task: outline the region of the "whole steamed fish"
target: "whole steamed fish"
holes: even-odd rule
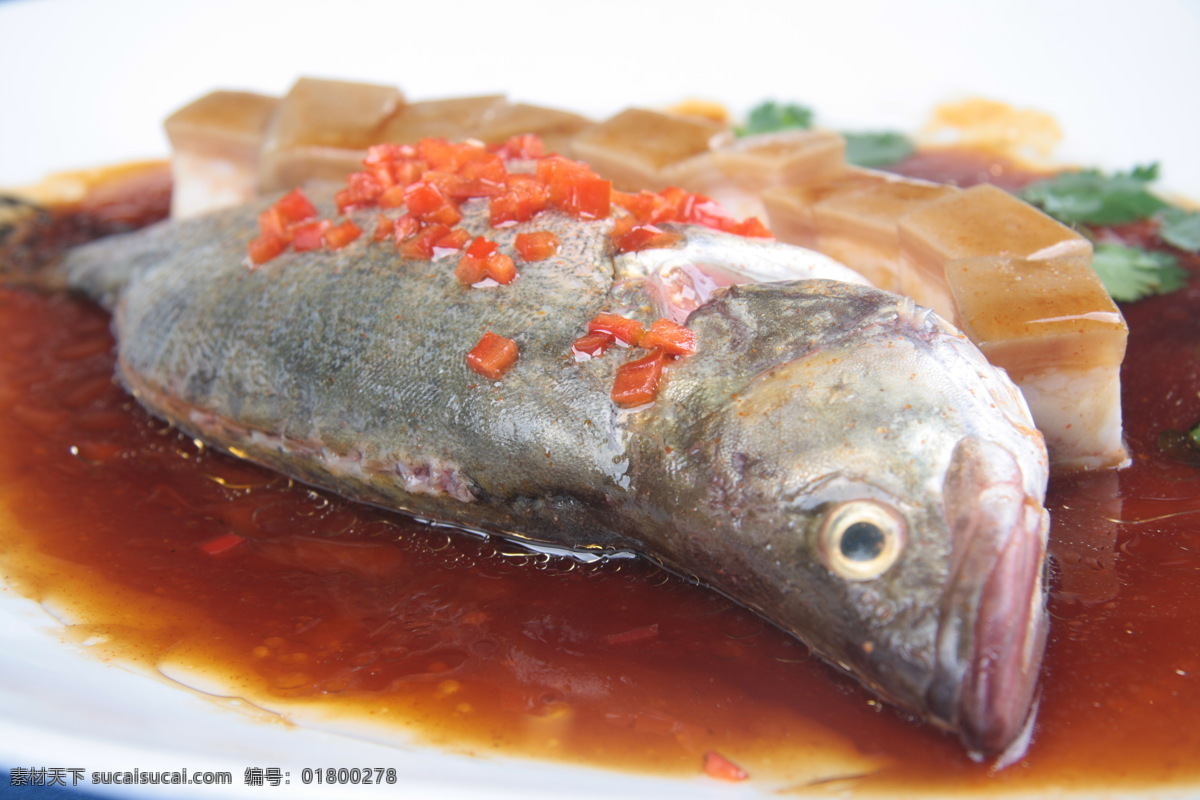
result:
[[[669,246],[616,255],[609,236],[613,219],[583,220],[551,210],[512,227],[490,228],[485,199],[464,202],[461,226],[512,253],[516,233],[551,230],[562,243],[555,256],[522,265],[519,279],[505,286],[467,286],[454,278],[455,257],[409,260],[365,235],[342,249],[286,253],[253,270],[245,254],[264,204],[158,226],[76,248],[58,267],[60,277],[113,310],[121,380],[149,410],[210,444],[342,495],[451,525],[574,550],[642,553],[749,606],[890,701],[958,735],[975,758],[1018,758],[1028,741],[1047,623],[1042,584],[1048,520],[1043,504],[1048,469],[1044,445],[1015,386],[950,325],[907,299],[862,285],[856,274],[811,251],[686,225],[661,226],[681,236]],[[572,357],[571,345],[599,312],[686,321],[698,342],[696,354],[669,363],[656,401],[636,409],[620,408],[609,398],[616,369],[631,356],[617,349],[584,361]],[[499,380],[486,380],[465,366],[464,356],[487,330],[516,340],[520,360]],[[375,213],[355,216],[368,230]]]

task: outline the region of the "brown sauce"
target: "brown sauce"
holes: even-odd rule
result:
[[[514,545],[435,529],[317,492],[204,448],[148,416],[115,385],[107,315],[84,300],[25,289],[0,289],[0,339],[8,343],[0,363],[0,503],[17,523],[0,532],[0,570],[10,586],[70,617],[76,632],[109,636],[108,655],[147,666],[200,671],[266,707],[322,707],[352,719],[389,720],[435,745],[461,752],[530,756],[657,774],[696,775],[706,750],[718,750],[759,779],[787,787],[835,777],[831,787],[865,792],[1122,788],[1200,783],[1200,469],[1159,452],[1158,437],[1166,429],[1187,430],[1200,416],[1200,279],[1187,290],[1126,307],[1132,338],[1123,374],[1125,418],[1134,465],[1122,471],[1052,480],[1052,626],[1036,735],[1025,760],[997,774],[967,759],[957,741],[880,704],[858,686],[808,655],[804,647],[728,601],[639,560],[591,564],[529,553]],[[202,546],[231,532],[246,541],[215,555]]]

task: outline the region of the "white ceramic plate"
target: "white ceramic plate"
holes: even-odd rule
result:
[[[1063,158],[1117,168],[1161,160],[1165,186],[1200,198],[1200,108],[1192,85],[1200,72],[1200,7],[1192,2],[1084,3],[1013,0],[984,10],[971,3],[849,2],[814,4],[747,1],[724,4],[611,0],[602,3],[486,2],[436,3],[182,2],[0,1],[0,186],[31,182],[51,171],[167,155],[160,122],[170,111],[213,88],[244,88],[281,95],[299,74],[399,84],[413,99],[502,92],[517,100],[560,106],[601,118],[629,105],[664,105],[694,96],[723,102],[739,115],[764,98],[805,101],[827,126],[917,128],[936,103],[979,95],[1055,113],[1066,135]],[[116,796],[215,797],[330,796],[322,787],[243,787],[240,780],[245,766],[276,766],[293,771],[312,765],[395,765],[403,776],[401,785],[346,790],[348,797],[754,797],[767,787],[644,778],[538,763],[467,758],[419,749],[395,749],[360,739],[268,722],[149,676],[100,662],[62,639],[60,623],[39,607],[0,587],[0,768],[40,765],[103,769],[230,770],[236,786],[109,789]]]

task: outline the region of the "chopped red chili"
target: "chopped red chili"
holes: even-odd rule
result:
[[[745,237],[764,238],[774,238],[774,234],[756,217],[749,217],[736,226],[733,232]]]
[[[451,250],[455,251],[460,250],[471,240],[471,236],[465,229],[459,228],[453,228],[449,232],[437,239],[434,245],[435,250]]]
[[[624,217],[617,220],[610,236],[619,252],[634,252],[647,249],[671,247],[681,241],[683,237],[680,233],[664,230],[650,223],[636,223],[632,217]]]
[[[461,220],[461,213],[436,184],[424,179],[407,187],[404,191],[404,200],[409,212],[422,221],[453,225]]]
[[[280,209],[275,204],[258,214],[258,226],[261,235],[280,240],[290,243],[291,237],[288,221]]]
[[[395,183],[380,194],[375,203],[382,208],[397,208],[405,205],[405,192],[407,187],[405,184]]]
[[[609,216],[611,209],[611,182],[603,179],[585,164],[558,156],[549,156],[537,161],[536,177],[548,185],[550,204],[578,218],[587,219],[601,219]]]
[[[467,248],[457,264],[455,271],[456,278],[464,284],[472,285],[486,278],[490,278],[500,284],[510,284],[517,276],[515,265],[510,256],[498,251],[498,244],[483,237],[476,237]]]
[[[397,245],[417,234],[422,228],[420,221],[408,214],[406,214],[394,220],[394,230],[393,234]]]
[[[492,380],[498,380],[517,362],[519,353],[516,342],[488,331],[482,337],[476,345],[466,356],[466,362],[469,368],[479,374]]]
[[[484,237],[476,237],[466,249],[456,265],[455,276],[463,284],[470,285],[481,281],[485,276],[485,268],[488,257],[498,250],[498,244]]]
[[[469,143],[455,143],[439,138],[424,138],[419,141],[416,147],[418,154],[428,165],[430,169],[439,171],[454,172],[465,162],[479,152],[480,148],[476,145]]]
[[[394,238],[396,231],[396,221],[389,217],[383,214],[378,214],[376,218],[376,226],[372,236],[372,241],[379,242]]]
[[[615,342],[614,338],[610,335],[605,333],[589,333],[576,339],[572,346],[572,351],[577,361],[600,356],[610,348]]]
[[[639,346],[649,349],[654,348],[662,348],[667,355],[677,357],[691,355],[696,352],[696,335],[692,330],[666,319],[657,319],[640,339]]]
[[[535,177],[519,173],[510,175],[506,181],[506,191],[492,198],[489,203],[489,220],[493,228],[528,220],[548,207],[550,195],[549,186]]]
[[[536,232],[520,233],[515,236],[514,246],[523,261],[529,262],[542,260],[556,254],[560,245],[560,239],[551,231],[537,231]]]
[[[645,357],[625,363],[618,368],[611,392],[611,399],[618,405],[624,407],[634,407],[652,402],[657,395],[666,358],[664,351],[660,349],[654,349]]]
[[[294,189],[278,200],[273,207],[279,210],[283,217],[290,223],[300,222],[317,216],[317,209],[301,190]]]
[[[218,555],[227,551],[241,544],[246,541],[245,537],[232,533],[224,533],[200,543],[199,547],[204,552],[210,555]]]
[[[398,249],[401,255],[407,258],[422,260],[430,260],[434,255],[434,250],[441,238],[449,234],[451,230],[447,225],[436,223],[424,227],[410,237],[400,242]]]
[[[276,237],[261,234],[248,244],[248,253],[251,263],[256,266],[264,263],[281,254],[287,247],[287,241]]]
[[[493,151],[504,159],[533,159],[542,157],[544,153],[544,143],[538,135],[530,134],[514,135],[503,143],[493,147]]]
[[[292,226],[292,245],[294,250],[298,252],[304,252],[322,247],[324,240],[324,234],[331,228],[332,224],[329,220],[311,220]]]
[[[380,194],[384,191],[384,187],[373,174],[365,172],[355,172],[347,176],[347,187],[335,194],[335,202],[339,211],[344,214],[357,209],[374,205]]]
[[[346,220],[340,224],[328,228],[323,235],[323,239],[326,246],[332,249],[340,249],[355,241],[362,233],[361,229],[350,220]]]
[[[719,780],[735,782],[743,781],[749,778],[749,774],[736,764],[717,752],[709,750],[705,753],[703,759],[703,770],[706,775]]]
[[[637,320],[624,317],[616,314],[599,313],[588,324],[588,332],[606,334],[627,345],[632,346],[638,344],[645,331],[644,325]]]

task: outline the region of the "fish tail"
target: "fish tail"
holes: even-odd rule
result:
[[[169,164],[163,161],[144,161],[53,174],[39,182],[18,190],[0,191],[0,284],[23,284],[52,289],[79,288],[67,254],[85,243],[142,228],[168,217],[173,186]],[[123,275],[111,275],[123,269],[116,259],[95,256],[89,268],[98,275],[106,296],[92,295],[99,300],[110,299],[112,287],[120,283]]]
[[[65,273],[59,268],[66,245],[58,232],[55,217],[50,211],[17,195],[0,194],[0,283],[32,285],[57,289],[66,285]]]

